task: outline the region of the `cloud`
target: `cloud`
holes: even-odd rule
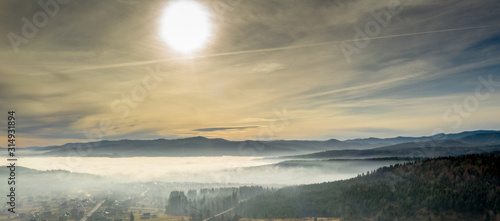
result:
[[[111,1],[90,1],[73,1],[59,8],[59,12],[26,44],[20,45],[20,53],[14,53],[7,37],[0,41],[0,112],[12,107],[20,112],[26,139],[46,139],[43,143],[81,138],[83,129],[98,129],[101,119],[110,119],[116,128],[104,137],[137,139],[163,137],[205,136],[239,140],[258,135],[261,128],[280,128],[272,134],[277,139],[317,139],[350,137],[349,132],[360,137],[376,134],[387,137],[400,132],[429,134],[434,127],[450,127],[441,116],[449,107],[474,93],[479,76],[493,75],[494,81],[500,81],[499,19],[497,14],[498,1],[401,1],[404,9],[358,53],[352,55],[352,62],[348,64],[338,44],[343,41],[354,42],[355,26],[363,30],[367,23],[374,20],[371,11],[379,11],[387,7],[387,1],[353,1],[293,0],[289,1],[267,0],[245,1],[223,14],[224,19],[216,21],[213,35],[206,47],[189,57],[183,57],[172,51],[158,36],[159,22],[165,1],[149,1],[134,5]],[[27,2],[0,2],[0,31],[20,33],[22,25],[21,16],[32,17],[40,8],[36,1]],[[487,127],[500,123],[494,114],[499,105],[494,94],[490,99],[481,101],[480,108],[464,121],[463,129]],[[282,128],[276,111],[284,108],[295,118]],[[157,63],[166,75],[158,81],[146,76]],[[145,81],[156,86],[140,99]],[[115,101],[120,101],[120,109],[111,108]],[[125,109],[129,111],[127,117],[121,117]],[[368,130],[349,130],[352,128],[368,128]],[[5,119],[0,117],[0,124],[5,124]],[[199,0],[211,6],[210,1]]]
[[[251,70],[254,72],[257,73],[268,73],[277,71],[282,70],[286,68],[285,65],[277,63],[266,63],[268,64],[263,64],[258,66]]]
[[[193,131],[204,132],[218,131],[229,130],[242,130],[252,128],[257,128],[257,126],[249,126],[247,127],[226,127],[210,128],[202,128],[193,130]]]

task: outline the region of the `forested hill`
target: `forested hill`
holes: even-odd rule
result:
[[[500,210],[500,152],[490,154],[470,155],[454,157],[444,157],[411,163],[399,164],[389,167],[384,167],[370,173],[349,180],[284,188],[278,191],[265,194],[243,203],[235,212],[244,217],[259,218],[329,217],[336,217],[348,220],[361,220],[365,218],[373,220],[414,220],[478,220],[493,219]]]

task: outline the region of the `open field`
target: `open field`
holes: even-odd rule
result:
[[[314,217],[307,217],[303,218],[285,219],[255,219],[245,218],[241,218],[240,221],[314,221]],[[316,217],[317,221],[340,221],[340,219],[334,218]]]

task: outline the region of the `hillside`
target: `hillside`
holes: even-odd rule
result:
[[[493,154],[471,155],[453,157],[445,157],[381,168],[359,177],[347,180],[319,184],[288,187],[272,193],[264,194],[244,203],[235,211],[242,216],[254,218],[275,218],[320,217],[336,217],[351,220],[371,219],[376,220],[437,220],[483,220],[487,217],[493,217],[500,212],[500,168],[498,164],[500,160],[500,151]]]

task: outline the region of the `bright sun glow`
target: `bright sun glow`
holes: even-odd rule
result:
[[[182,53],[191,53],[200,48],[206,43],[211,33],[211,25],[208,11],[199,3],[189,0],[178,0],[168,5],[164,13],[161,23],[161,36],[168,45],[174,49]]]

